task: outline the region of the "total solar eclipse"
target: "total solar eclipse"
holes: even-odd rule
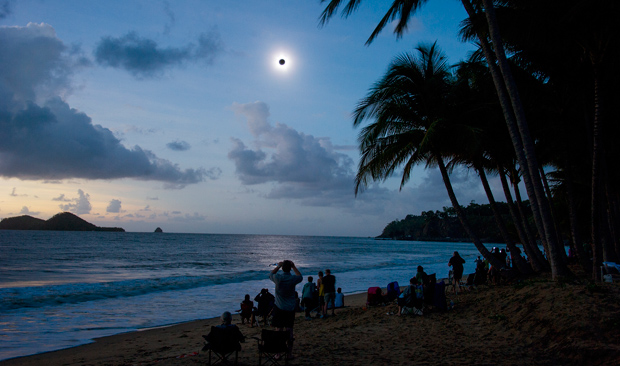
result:
[[[285,60],[284,59],[280,59],[279,62],[280,65],[284,65],[285,64]]]

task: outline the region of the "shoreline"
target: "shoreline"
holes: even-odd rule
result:
[[[447,292],[447,300],[455,303],[454,310],[443,312],[428,312],[421,316],[400,316],[390,315],[398,310],[395,304],[365,308],[366,292],[345,296],[345,308],[336,309],[336,316],[323,319],[304,320],[303,312],[297,315],[295,325],[294,365],[412,364],[419,363],[430,365],[457,364],[547,365],[560,364],[613,364],[620,360],[620,346],[616,341],[620,335],[620,287],[618,283],[592,284],[587,278],[561,284],[550,280],[548,276],[542,275],[525,279],[521,283],[496,286],[481,286],[477,290],[454,295]],[[211,326],[219,324],[219,318],[211,318],[99,338],[92,343],[66,349],[0,361],[1,366],[66,365],[183,365],[204,363],[208,356],[200,351],[203,344],[202,335],[207,334]],[[247,338],[239,354],[239,365],[254,365],[258,359],[256,342],[248,337],[260,337],[260,328],[239,325],[241,331]],[[235,313],[232,320],[239,324],[239,315]]]

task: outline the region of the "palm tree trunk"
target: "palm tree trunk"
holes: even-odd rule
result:
[[[501,268],[505,266],[505,263],[503,263],[492,254],[488,250],[473,231],[457,199],[452,186],[447,169],[443,160],[439,155],[433,154],[434,159],[437,161],[439,168],[451,202],[457,214],[457,216],[465,231],[473,242],[475,246],[483,257],[492,265],[497,268]]]
[[[546,269],[550,269],[549,262],[547,258],[540,250],[537,242],[530,229],[530,226],[527,219],[527,215],[525,211],[524,204],[521,198],[521,194],[519,189],[518,182],[513,180],[512,183],[515,193],[516,203],[520,217],[521,216],[530,240],[533,240],[533,246],[536,256]]]
[[[592,271],[590,259],[583,247],[583,239],[579,225],[577,215],[577,205],[575,201],[575,195],[573,183],[572,172],[569,163],[566,158],[564,170],[566,175],[565,179],[565,183],[567,194],[570,228],[576,254],[583,270],[587,273]]]
[[[529,259],[530,265],[534,271],[539,273],[547,270],[546,262],[535,241],[530,234],[528,229],[526,228],[527,224],[519,213],[515,203],[513,200],[509,185],[505,173],[501,167],[499,167],[499,175],[512,219],[516,228],[522,244]]]
[[[559,251],[562,257],[562,259],[566,264],[568,260],[564,246],[563,241],[560,234],[560,230],[558,226],[557,220],[555,219],[557,216],[554,211],[552,200],[552,194],[548,182],[546,175],[542,166],[540,166],[539,169],[542,180],[543,185],[546,195],[546,200],[549,204],[554,230],[558,244],[562,246],[562,250]]]
[[[490,37],[493,43],[495,54],[513,110],[525,155],[525,161],[518,160],[523,169],[529,171],[529,175],[523,174],[530,201],[537,201],[537,207],[533,205],[533,210],[539,210],[541,216],[545,238],[548,244],[548,254],[552,271],[552,277],[555,279],[572,275],[559,251],[565,249],[558,244],[548,202],[546,202],[544,192],[538,172],[538,164],[533,144],[525,116],[524,110],[503,46],[495,13],[493,0],[482,0],[485,10]],[[532,184],[527,184],[528,179]]]
[[[501,234],[509,249],[512,254],[513,263],[522,274],[530,274],[533,272],[531,267],[524,260],[522,256],[520,255],[521,251],[515,244],[509,234],[504,221],[500,213],[493,195],[483,168],[475,167],[481,180],[495,219]]]
[[[521,135],[506,86],[505,82],[500,71],[495,63],[496,57],[485,35],[478,33],[478,38],[489,68],[498,96],[508,130],[515,152],[519,164],[522,168],[522,172],[532,211],[535,224],[540,238],[547,253],[549,253],[545,227],[537,199],[531,199],[536,196],[534,193],[533,179],[531,178],[529,169],[523,167],[528,167],[528,162],[526,157]],[[470,0],[461,0],[471,20],[473,20],[476,14]]]
[[[602,145],[602,125],[601,121],[602,113],[601,109],[600,82],[598,75],[598,68],[595,64],[594,69],[594,112],[593,129],[592,160],[591,195],[591,227],[593,258],[593,278],[600,281],[600,273],[599,269],[602,264],[603,258],[601,223],[603,218],[602,211],[602,206],[603,198],[601,186],[601,156],[603,152]]]

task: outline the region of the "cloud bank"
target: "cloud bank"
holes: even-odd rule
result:
[[[57,38],[54,30],[50,25],[29,23],[26,27],[0,27],[0,118],[0,176],[17,178],[25,180],[81,178],[90,179],[107,179],[128,178],[161,181],[169,188],[178,188],[203,181],[207,173],[204,168],[183,170],[177,165],[137,146],[126,149],[108,128],[93,124],[89,116],[69,106],[61,97],[71,89],[70,77],[73,69],[84,61],[77,58],[70,48]]]
[[[237,138],[231,138],[233,146],[227,157],[235,163],[237,176],[243,185],[249,186],[270,183],[270,190],[265,197],[272,199],[296,199],[304,206],[337,207],[351,213],[376,215],[387,214],[403,217],[408,214],[419,214],[424,210],[438,210],[451,205],[438,169],[425,170],[421,167],[416,171],[420,174],[417,185],[411,184],[401,190],[385,188],[373,183],[358,196],[354,197],[354,186],[355,168],[353,160],[347,155],[339,152],[350,148],[338,149],[333,146],[329,138],[319,138],[299,132],[284,124],[278,123],[273,127],[268,120],[270,114],[268,105],[262,102],[256,102],[245,104],[235,104],[231,107],[235,112],[246,117],[248,128],[254,139],[248,144]],[[465,170],[455,169],[451,175],[451,180],[456,193],[462,205],[467,205],[472,200],[487,202],[477,180],[468,175]]]
[[[223,49],[222,42],[218,33],[214,32],[204,33],[199,36],[196,44],[192,43],[182,47],[172,47],[162,48],[154,40],[138,36],[134,31],[118,38],[108,37],[102,38],[94,52],[96,62],[101,65],[122,69],[139,78],[145,78],[159,76],[168,68],[179,66],[185,63],[201,61],[210,64]]]

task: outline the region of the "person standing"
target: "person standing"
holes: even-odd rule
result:
[[[459,287],[459,283],[462,277],[464,269],[463,265],[465,261],[459,254],[456,250],[453,255],[449,261],[448,266],[451,266],[453,269],[453,282],[455,294],[458,294]]]
[[[325,275],[323,278],[322,283],[324,287],[324,306],[323,317],[327,317],[328,308],[331,303],[332,315],[335,315],[335,304],[336,288],[335,286],[336,280],[335,276],[331,275],[330,269],[325,269]]]
[[[316,285],[318,290],[318,302],[319,306],[318,308],[317,317],[321,316],[322,317],[324,313],[323,314],[324,302],[324,286],[322,280],[323,282],[324,275],[322,271],[318,271],[318,277]]]
[[[304,308],[306,320],[311,320],[310,311],[316,307],[316,303],[315,299],[317,292],[316,286],[313,282],[313,277],[308,275],[308,281],[304,285],[302,291],[302,304]]]
[[[274,312],[272,324],[279,330],[287,330],[289,333],[289,342],[288,357],[292,358],[292,350],[294,337],[293,330],[295,315],[296,298],[295,297],[295,285],[303,281],[303,277],[292,261],[287,260],[278,263],[276,267],[270,272],[269,277],[271,281],[275,283],[275,305],[273,311]],[[282,268],[282,273],[277,272]],[[292,268],[294,275],[290,273]]]

